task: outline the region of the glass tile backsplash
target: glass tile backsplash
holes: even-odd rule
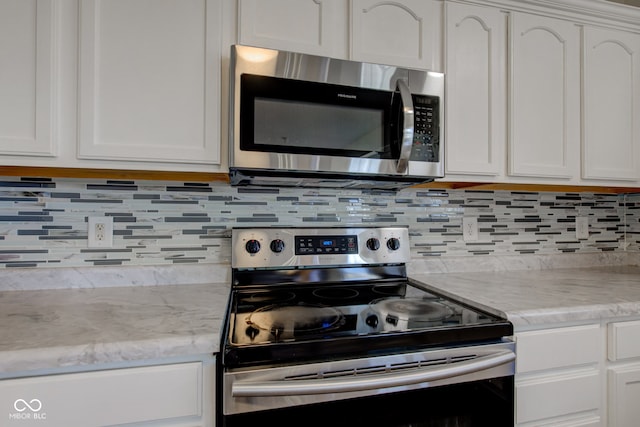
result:
[[[409,226],[413,257],[447,257],[526,254],[583,253],[607,251],[638,251],[640,235],[640,196],[582,193],[486,191],[435,189],[406,189],[397,193],[354,190],[275,188],[235,188],[223,183],[184,183],[151,181],[92,180],[0,177],[0,267],[67,267],[107,265],[162,265],[180,263],[229,263],[230,229],[234,227],[285,226],[303,226],[400,225]],[[93,249],[87,247],[87,218],[91,216],[112,216],[114,224],[113,247]],[[462,220],[464,216],[477,217],[480,237],[476,242],[464,242],[462,234]],[[588,216],[590,231],[589,239],[577,240],[575,232],[576,216]]]

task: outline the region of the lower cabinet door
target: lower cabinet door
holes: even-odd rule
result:
[[[609,427],[637,427],[640,422],[640,363],[636,363],[628,365],[610,368],[608,370],[609,403],[608,401],[609,413]]]
[[[570,415],[575,415],[592,411],[596,412],[600,409],[601,393],[600,372],[594,368],[560,374],[537,376],[523,380],[516,380],[516,420],[518,424]]]
[[[0,408],[9,412],[2,414],[2,426],[52,426],[81,427],[104,426],[157,421],[189,417],[200,417],[202,413],[202,363],[189,363],[110,370],[92,372],[43,376],[0,381]]]

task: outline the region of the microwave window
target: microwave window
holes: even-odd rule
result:
[[[321,104],[256,97],[254,101],[254,144],[260,145],[313,148],[364,152],[367,157],[378,157],[384,149],[384,137],[383,110]]]

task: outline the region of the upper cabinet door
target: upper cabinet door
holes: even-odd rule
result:
[[[195,163],[218,163],[220,158],[219,141],[220,45],[220,2],[211,0],[80,0],[79,63],[79,157],[91,159],[113,159]]]
[[[640,35],[612,30],[587,27],[584,29],[583,100],[583,161],[582,178],[591,179],[637,180],[640,175],[638,157],[640,150]]]
[[[341,58],[346,60],[347,56],[346,26],[347,22],[347,9],[345,0],[238,0],[238,10],[239,44]]]
[[[351,58],[358,61],[378,63],[438,71],[441,67],[440,59],[441,51],[441,38],[442,2],[430,0],[407,0],[397,1],[363,0],[351,0],[351,41],[352,45]]]
[[[561,20],[513,12],[511,16],[510,42],[509,117],[510,126],[509,145],[509,175],[558,178],[571,178],[578,174],[579,162],[580,112],[580,30],[575,24]]]
[[[506,107],[506,16],[498,9],[451,3],[446,3],[446,77],[447,95],[446,112],[447,124],[446,153],[445,157],[447,174],[469,174],[495,176],[504,173],[505,165]]]
[[[53,65],[56,52],[56,33],[55,10],[58,3],[54,0],[0,0],[0,154],[19,155],[52,156],[56,155],[56,123],[55,119],[57,71]]]

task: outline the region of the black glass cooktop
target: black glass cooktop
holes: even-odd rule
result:
[[[229,367],[262,364],[290,363],[300,361],[332,359],[336,357],[358,357],[402,351],[410,351],[432,347],[468,344],[474,341],[498,340],[512,334],[512,325],[507,321],[476,309],[420,289],[405,280],[381,283],[360,283],[299,285],[244,289],[240,287],[233,290],[229,309],[228,326],[223,345],[223,364]]]

